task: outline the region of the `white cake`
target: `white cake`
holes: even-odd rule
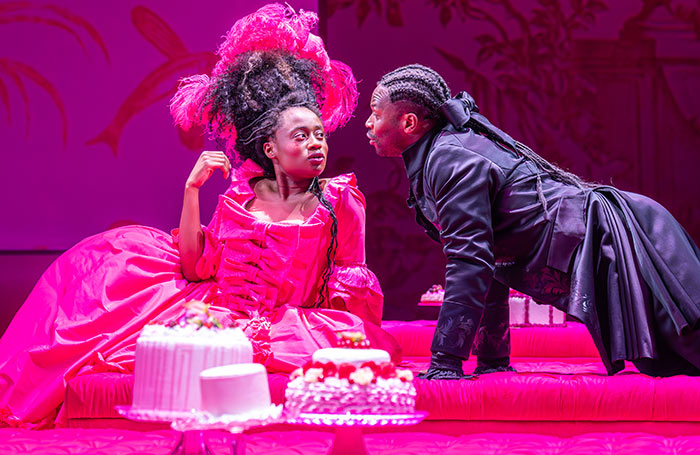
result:
[[[518,327],[539,326],[562,326],[566,325],[566,314],[550,305],[536,303],[531,297],[511,289],[509,295],[509,310],[510,326]],[[434,285],[421,296],[419,306],[440,306],[444,298],[445,290],[439,285]]]
[[[292,413],[337,414],[370,414],[375,415],[406,414],[415,413],[416,391],[412,383],[413,375],[409,370],[396,369],[387,352],[374,349],[359,349],[327,348],[315,352],[311,364],[294,372],[285,392],[286,402],[285,407]]]
[[[530,296],[523,294],[511,289],[509,297],[509,304],[510,326],[517,327],[542,326],[562,326],[566,325],[566,314],[550,305],[536,303]]]
[[[430,289],[423,294],[421,296],[420,302],[425,305],[433,306],[431,305],[439,306],[444,299],[445,292],[441,285],[433,285]]]
[[[179,321],[167,324],[150,324],[144,327],[136,343],[135,360],[135,373],[132,409],[162,413],[188,412],[201,407],[200,373],[209,368],[238,363],[252,363],[252,346],[240,328],[232,327],[222,328],[218,322],[207,315],[205,306],[204,313],[200,314],[198,310],[189,310]]]
[[[205,370],[200,373],[201,397],[201,410],[215,416],[248,416],[252,417],[265,414],[270,411],[271,401],[266,370],[261,364],[253,363],[241,363],[232,365],[221,366]]]
[[[325,348],[315,351],[312,357],[313,361],[323,363],[331,362],[337,365],[348,363],[360,367],[363,363],[372,361],[378,364],[391,361],[389,353],[387,351],[376,349],[356,349],[334,348]]]

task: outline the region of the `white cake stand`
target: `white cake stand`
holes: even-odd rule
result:
[[[333,427],[335,431],[333,442],[328,455],[368,455],[363,436],[363,427],[381,427],[415,425],[424,419],[429,414],[425,411],[416,411],[415,413],[407,414],[365,415],[335,414],[322,414],[302,413],[287,420],[288,423],[318,426]]]
[[[252,428],[285,421],[281,405],[272,405],[268,408],[260,412],[238,415],[213,416],[210,414],[193,410],[189,412],[171,412],[139,409],[128,406],[117,406],[116,409],[119,414],[128,419],[137,421],[160,422],[170,422],[173,429],[181,433],[180,439],[169,455],[214,455],[207,445],[204,436],[205,431],[222,430],[227,431],[233,435],[231,443],[233,455],[243,455],[245,451],[245,441],[243,437],[243,432]]]

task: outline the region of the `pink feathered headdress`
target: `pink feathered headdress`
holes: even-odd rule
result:
[[[286,51],[298,57],[313,60],[320,68],[325,84],[325,93],[319,93],[317,97],[321,110],[322,121],[327,132],[331,132],[343,125],[350,119],[358,101],[358,93],[355,79],[350,68],[341,62],[330,59],[320,38],[309,31],[318,22],[316,13],[301,10],[298,14],[290,7],[279,4],[270,4],[237,21],[228,33],[217,52],[220,58],[210,75],[196,75],[182,79],[176,93],[171,101],[170,110],[175,122],[186,131],[194,125],[206,125],[209,121],[204,101],[213,81],[231,65],[237,56],[247,51],[274,50]],[[231,125],[225,130],[227,144],[232,148],[237,133]]]

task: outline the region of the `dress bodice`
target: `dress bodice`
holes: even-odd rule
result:
[[[203,255],[197,265],[197,271],[200,276],[213,278],[218,286],[217,304],[249,316],[268,315],[281,305],[312,307],[317,301],[323,284],[322,275],[328,263],[327,252],[331,240],[330,227],[331,220],[329,210],[319,204],[311,216],[302,222],[273,222],[259,219],[245,209],[246,205],[255,195],[250,184],[251,179],[262,176],[262,170],[249,160],[233,173],[230,188],[221,196],[210,225],[205,228],[205,247]],[[328,179],[323,194],[336,211],[339,227],[339,237],[346,231],[350,232],[358,220],[356,204],[347,200],[360,197],[362,212],[361,220],[364,225],[364,203],[352,173]],[[364,268],[364,246],[339,249],[335,261],[337,272],[341,274],[346,267]]]

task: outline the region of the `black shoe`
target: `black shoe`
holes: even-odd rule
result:
[[[492,373],[503,372],[517,372],[513,367],[509,365],[503,366],[489,366],[483,365],[485,366],[477,366],[474,371],[473,375],[479,375]]]
[[[417,377],[422,379],[435,380],[451,380],[472,379],[476,379],[476,376],[472,375],[468,375],[456,370],[437,368],[431,367],[425,372],[419,373]]]

